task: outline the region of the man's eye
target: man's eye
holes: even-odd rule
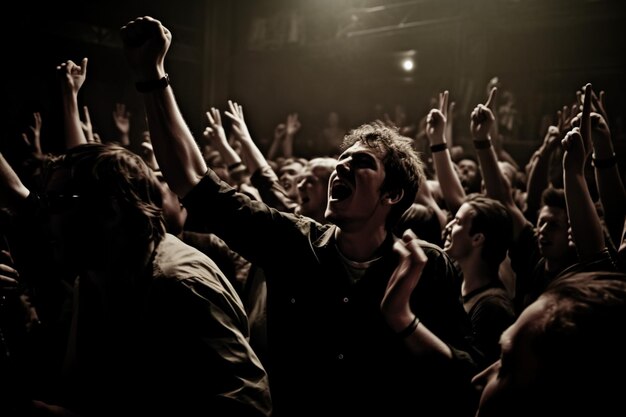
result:
[[[375,164],[373,160],[369,157],[367,156],[363,156],[355,155],[357,156],[353,156],[353,162],[354,166],[364,168],[375,168]]]

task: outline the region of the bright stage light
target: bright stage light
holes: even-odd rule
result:
[[[414,66],[414,62],[412,58],[405,58],[402,62],[401,64],[403,69],[407,72],[409,72],[413,70]]]

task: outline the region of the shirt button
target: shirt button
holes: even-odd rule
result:
[[[344,355],[340,353],[340,354],[337,355],[337,359],[340,360],[342,360],[344,357]]]
[[[291,298],[290,300],[291,304],[295,304],[296,301],[295,298]]]
[[[349,302],[349,298],[348,297],[344,297],[343,300],[344,303],[348,303]]]

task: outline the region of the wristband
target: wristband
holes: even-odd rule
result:
[[[617,159],[615,153],[613,153],[613,155],[607,158],[601,159],[597,159],[594,157],[592,157],[592,164],[595,168],[599,169],[603,169],[612,167],[616,165],[617,163]]]
[[[138,92],[143,93],[147,93],[158,90],[162,90],[166,88],[170,83],[170,79],[167,73],[161,79],[148,81],[138,82],[135,83],[135,86]]]
[[[443,143],[432,145],[430,147],[431,152],[434,153],[446,150],[448,148],[446,143],[445,142]]]
[[[475,149],[487,149],[491,147],[492,145],[492,143],[490,139],[484,139],[482,140],[473,140],[473,142]]]
[[[407,337],[413,333],[416,329],[420,322],[420,321],[416,315],[413,320],[411,322],[406,328],[401,331],[397,333],[397,336],[403,339]]]
[[[239,161],[227,166],[228,171],[231,172],[239,168],[244,166],[243,162],[241,161]]]

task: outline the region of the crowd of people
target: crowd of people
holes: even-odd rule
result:
[[[405,129],[389,117],[343,131],[334,112],[322,134],[325,153],[306,160],[294,154],[294,142],[301,125],[295,112],[276,128],[270,149],[264,154],[247,128],[242,105],[231,100],[223,112],[211,106],[202,138],[193,136],[180,111],[165,66],[172,35],[164,24],[150,17],[139,17],[120,28],[125,56],[144,104],[148,127],[141,140],[141,153],[130,151],[130,116],[121,104],[112,113],[120,137],[104,142],[80,116],[78,94],[87,77],[87,60],[62,62],[57,68],[62,101],[65,153],[53,155],[42,153],[41,114],[22,138],[30,151],[26,158],[11,160],[0,154],[0,347],[1,415],[31,416],[194,415],[240,416],[361,415],[400,416],[612,416],[626,413],[621,397],[626,388],[619,371],[626,371],[626,197],[611,136],[603,92],[596,94],[588,83],[557,114],[542,143],[524,167],[501,147],[496,99],[499,87],[492,85],[485,103],[477,104],[469,118],[473,150],[453,146],[448,92],[443,92],[419,129]],[[428,140],[427,156],[416,150],[416,136]]]

